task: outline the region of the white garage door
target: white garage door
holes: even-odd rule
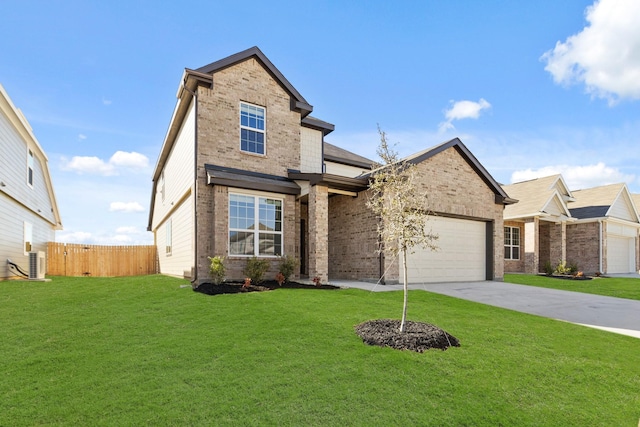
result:
[[[612,236],[608,236],[607,241],[607,273],[611,274],[620,273],[625,273],[634,272],[635,268],[634,264],[635,256],[634,238]]]
[[[415,253],[407,255],[408,283],[460,282],[458,281],[479,281],[486,280],[486,222],[474,221],[433,216],[429,221],[427,227],[431,227],[432,231],[440,237],[436,242],[439,248],[437,251],[415,247]],[[401,267],[401,276],[403,276]]]

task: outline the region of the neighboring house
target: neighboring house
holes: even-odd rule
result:
[[[0,280],[16,277],[15,271],[10,269],[7,260],[11,260],[25,271],[29,270],[29,252],[47,252],[47,242],[54,241],[55,230],[61,230],[62,226],[49,171],[47,157],[34,135],[30,126],[20,110],[15,107],[3,87],[0,84],[0,258],[3,264],[0,268]]]
[[[399,280],[398,262],[378,252],[377,226],[379,221],[366,206],[369,173],[374,162],[323,141],[335,126],[311,116],[313,108],[258,48],[254,47],[195,70],[186,69],[178,89],[176,106],[154,171],[149,226],[159,250],[160,271],[164,274],[190,277],[195,284],[209,281],[209,256],[224,256],[228,279],[242,279],[247,260],[254,255],[272,261],[268,279],[276,276],[278,255],[293,255],[302,261],[296,276],[318,277],[323,282],[334,279]],[[418,251],[410,256],[411,280],[416,282],[503,279],[503,210],[505,204],[513,202],[459,139],[455,139],[410,157],[420,171],[420,185],[429,195],[424,205],[435,213],[430,225],[439,236],[439,252]]]
[[[520,272],[534,274],[544,271],[544,267],[548,262],[555,266],[560,262],[567,259],[567,248],[566,243],[567,225],[575,220],[571,217],[567,204],[575,199],[561,175],[554,175],[503,186],[504,191],[511,197],[518,200],[518,203],[506,206],[504,213],[504,246],[505,272]]]
[[[572,217],[576,218],[576,222],[571,226],[568,236],[568,245],[567,260],[576,263],[581,270],[606,274],[637,272],[640,268],[639,248],[640,218],[636,207],[626,184],[621,183],[574,191],[575,201],[569,205]]]
[[[575,264],[580,270],[590,274],[598,273],[609,274],[636,272],[640,266],[639,247],[640,218],[626,184],[614,184],[570,192],[561,175],[555,175],[503,186],[504,190],[511,196],[519,200],[519,204],[507,206],[504,213],[505,237],[505,272],[521,272],[533,274],[544,272],[547,264],[555,268],[559,263]]]

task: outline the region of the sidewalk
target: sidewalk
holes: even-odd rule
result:
[[[467,282],[409,285],[409,290],[422,290],[521,312],[532,314],[635,337],[640,339],[640,301],[589,294],[491,281]],[[374,292],[397,291],[402,290],[402,285],[383,285],[372,283],[353,281],[337,280],[330,283],[334,285],[349,288],[356,288]]]

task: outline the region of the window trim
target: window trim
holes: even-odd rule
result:
[[[27,176],[26,177],[28,187],[34,188],[35,155],[33,151],[29,147],[27,150],[27,165],[26,172]]]
[[[249,258],[253,257],[264,258],[277,258],[284,255],[284,244],[285,234],[284,229],[285,219],[285,199],[276,195],[264,193],[242,192],[234,192],[228,192],[227,215],[228,220],[227,227],[227,252],[230,257]],[[252,197],[254,201],[254,224],[256,224],[254,229],[231,228],[231,200],[232,196]],[[260,199],[280,201],[281,210],[281,231],[270,231],[260,230],[259,224],[260,206]],[[231,252],[231,241],[230,234],[232,231],[241,232],[249,232],[253,233],[254,245],[252,254],[235,254]],[[260,234],[280,235],[280,254],[260,254]]]
[[[267,153],[267,141],[266,130],[267,116],[266,107],[254,104],[248,102],[240,101],[239,108],[239,114],[238,118],[239,122],[240,130],[238,137],[239,137],[239,148],[242,153],[264,157],[266,157]],[[242,113],[243,105],[258,108],[262,110],[264,119],[264,129],[260,129],[248,126],[242,125]],[[264,152],[262,153],[245,150],[242,149],[242,129],[263,134],[263,141]]]
[[[521,236],[520,227],[516,226],[504,226],[505,236],[504,248],[510,247],[510,256],[511,257],[507,258],[505,253],[504,259],[510,261],[519,261],[521,258]],[[518,243],[516,244],[513,243],[513,230],[518,230]],[[506,228],[510,229],[509,243],[506,242]],[[513,248],[518,248],[518,257],[516,258],[513,257]]]

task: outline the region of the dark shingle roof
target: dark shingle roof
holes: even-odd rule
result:
[[[369,159],[324,141],[324,158],[325,160],[358,167],[371,168],[374,163],[373,161]]]

